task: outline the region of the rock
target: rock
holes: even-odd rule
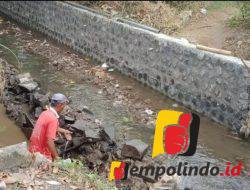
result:
[[[34,159],[33,157],[34,161],[33,166],[38,167],[43,164],[47,163],[51,163],[51,160],[50,160],[40,153],[38,152],[37,151],[34,155]]]
[[[79,146],[83,143],[85,138],[83,137],[73,137],[72,140],[74,146]]]
[[[148,145],[140,140],[138,139],[132,139],[134,140],[127,141],[123,146],[121,151],[121,155],[126,158],[131,158],[141,160],[145,154],[148,148]]]
[[[17,75],[17,80],[19,83],[18,85],[23,89],[29,92],[33,92],[34,90],[38,88],[38,84],[35,82],[33,80],[30,74],[31,73],[23,73],[25,74],[21,74]]]
[[[149,189],[150,190],[163,190],[161,189],[170,190],[177,190],[178,185],[180,178],[180,177],[176,175],[176,174],[172,176],[168,176],[167,174],[164,174],[159,181],[153,184]]]
[[[86,155],[91,154],[89,153],[93,152],[93,150],[90,145],[84,144],[80,146],[79,149],[78,149],[81,154]]]
[[[28,82],[32,80],[30,73],[25,73],[23,74],[19,74],[17,75],[17,79],[19,83],[23,83]]]
[[[6,114],[9,115],[12,111],[12,109],[13,105],[11,104],[7,104],[6,107]]]
[[[38,84],[37,83],[33,81],[28,81],[30,82],[20,83],[19,85],[20,87],[29,92],[32,92],[38,88]]]
[[[115,141],[115,128],[113,127],[106,127],[106,126],[102,128],[104,129],[100,131],[100,135],[103,140],[108,141]]]
[[[41,109],[45,109],[46,105],[49,105],[49,94],[44,95],[37,92],[33,94],[33,104],[34,102],[35,106],[39,106],[43,108]]]
[[[54,141],[56,143],[54,144],[61,145],[66,143],[66,140],[64,138],[60,137]]]
[[[34,113],[36,119],[37,118],[38,118],[43,111],[42,107],[36,107],[35,110],[35,115]]]
[[[87,166],[91,169],[93,168],[97,168],[98,166],[102,164],[102,161],[101,161],[103,157],[103,155],[98,149],[94,149],[92,153],[88,155],[85,159],[86,159],[85,161]]]
[[[0,190],[5,190],[6,189],[6,185],[4,181],[0,181]]]
[[[77,120],[72,126],[71,124],[72,128],[75,128],[76,129],[84,132],[85,130],[85,126],[89,124],[88,123],[86,120]]]
[[[67,124],[74,124],[75,122],[75,118],[74,118],[70,116],[66,116],[68,115],[64,116],[64,119]]]
[[[24,113],[26,121],[26,126],[25,127],[33,128],[35,124],[35,122],[28,113]]]
[[[31,155],[28,150],[27,147],[27,143],[25,142],[24,142],[17,144],[8,146],[1,148],[0,149],[0,167],[3,171],[23,165],[24,167],[29,165],[31,162]]]
[[[82,111],[91,115],[93,115],[95,114],[86,107],[85,106],[82,110]]]
[[[93,123],[88,122],[84,120],[77,120],[72,126],[72,128],[74,128],[78,130],[83,131],[85,133],[85,137],[89,139],[91,139],[95,141],[97,140],[101,140],[100,133],[100,131],[101,129]]]
[[[92,111],[91,110],[90,111],[88,107],[84,105],[85,106],[81,106],[81,105],[77,107],[77,110],[79,113],[84,112],[91,115],[94,115]]]
[[[24,113],[21,113],[18,118],[16,122],[17,125],[22,127],[26,125],[26,119]]]
[[[94,129],[86,128],[85,132],[86,138],[89,138],[95,140],[100,140],[101,139],[100,136],[100,130],[98,129]]]
[[[16,77],[13,75],[11,75],[9,81],[10,86],[15,86],[17,84]]]

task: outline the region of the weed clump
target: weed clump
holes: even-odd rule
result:
[[[250,29],[250,3],[248,2],[239,2],[240,6],[240,10],[238,14],[234,16],[230,19],[229,18],[228,25],[231,27],[242,27],[248,29]]]

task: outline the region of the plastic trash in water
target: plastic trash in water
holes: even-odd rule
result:
[[[175,108],[179,106],[177,105],[179,104],[175,103],[171,106],[174,107],[175,107]]]
[[[108,67],[109,66],[105,63],[104,62],[101,66],[102,68],[107,69]]]
[[[47,181],[45,182],[51,185],[60,185],[60,182],[55,181],[51,180],[52,181]]]
[[[205,15],[207,14],[207,10],[204,8],[202,8],[200,12]]]
[[[145,111],[148,115],[152,115],[153,113],[153,111],[149,109],[146,109]]]

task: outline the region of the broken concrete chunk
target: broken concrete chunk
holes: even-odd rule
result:
[[[21,74],[17,75],[17,79],[19,83],[24,83],[32,81],[32,79],[30,73],[23,73],[25,74]]]
[[[77,108],[77,112],[81,113],[84,112],[91,115],[95,115],[93,113],[87,106],[83,105],[79,105]]]
[[[100,131],[100,135],[103,140],[108,141],[115,141],[115,128],[113,127],[106,127],[106,126]]]
[[[24,113],[24,114],[26,121],[26,126],[23,127],[33,128],[35,124],[35,122],[32,118],[28,113]]]
[[[11,75],[9,80],[9,84],[12,86],[15,86],[17,82],[16,79],[17,78],[13,75]]]
[[[85,131],[86,138],[90,138],[96,140],[102,139],[100,137],[100,131],[101,130],[97,129],[86,128]]]
[[[38,118],[42,112],[43,111],[42,107],[36,107],[35,110],[35,118]]]
[[[85,126],[89,123],[87,121],[83,120],[78,120],[71,126],[74,128],[84,132],[85,130]]]
[[[64,116],[64,119],[67,124],[71,124],[75,123],[75,118],[68,116]]]
[[[44,110],[47,104],[48,106],[49,104],[49,96],[48,94],[44,95],[36,92],[36,94],[35,92],[33,96],[34,100],[33,98],[34,104],[37,106],[41,106]]]
[[[73,137],[72,140],[74,146],[80,146],[84,141],[84,137]]]
[[[19,86],[29,92],[32,92],[38,88],[38,84],[37,83],[33,81],[28,81],[30,82],[20,83]]]
[[[31,73],[23,73],[25,74],[21,74],[17,75],[17,80],[19,83],[18,85],[25,90],[29,92],[31,92],[35,90],[37,87],[38,89],[38,84],[35,82],[33,80],[30,74]]]
[[[84,155],[85,155],[89,154],[93,152],[93,150],[90,145],[84,144],[79,147],[79,152]]]
[[[127,158],[131,158],[141,160],[145,154],[147,150],[148,146],[147,144],[138,139],[132,139],[134,140],[130,140],[125,143],[122,148],[121,153],[122,156]]]
[[[31,154],[29,152],[27,148],[27,143],[25,142],[24,142],[17,144],[8,146],[1,148],[0,149],[0,167],[2,171],[11,169],[17,167],[19,168],[21,165],[25,167],[25,166],[28,167],[32,160],[31,158]],[[8,162],[5,161],[7,160]],[[7,163],[9,164],[6,164]]]
[[[78,120],[71,126],[74,128],[82,131],[86,133],[85,134],[86,138],[89,138],[93,140],[99,140],[101,139],[100,134],[100,129],[99,127],[94,125],[94,123],[90,123],[84,120]]]

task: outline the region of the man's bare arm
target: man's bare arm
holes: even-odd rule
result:
[[[47,141],[48,147],[52,155],[53,160],[59,157],[59,156],[56,149],[54,142],[54,140],[50,138],[48,138]]]
[[[72,140],[72,135],[71,137],[72,132],[68,130],[64,129],[60,127],[58,127],[57,131],[64,134],[65,138],[68,140]]]

